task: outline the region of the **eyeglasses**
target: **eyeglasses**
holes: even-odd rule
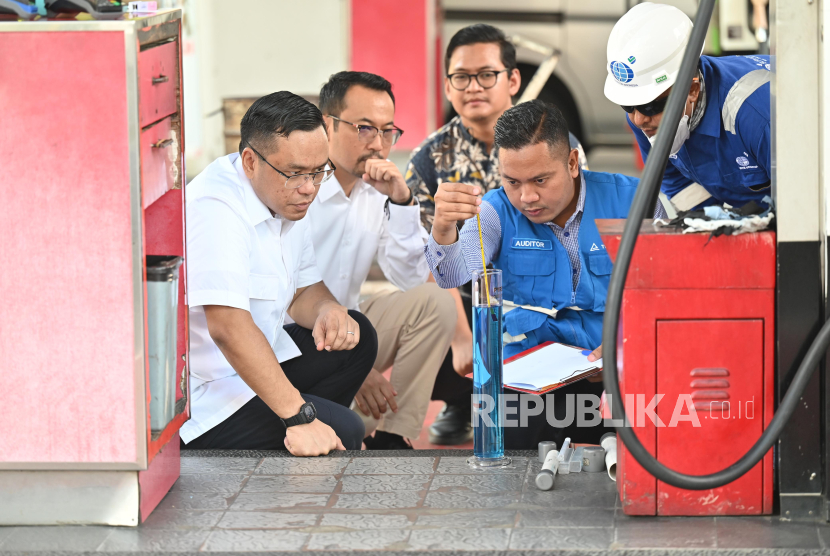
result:
[[[327,169],[317,172],[298,174],[290,176],[281,171],[268,162],[265,157],[258,152],[248,141],[245,141],[249,148],[263,160],[266,164],[272,168],[282,176],[286,178],[284,187],[288,189],[297,189],[301,187],[311,178],[313,185],[318,186],[329,179],[333,174],[336,168],[329,158],[327,162]]]
[[[464,90],[470,85],[472,78],[475,78],[478,84],[484,89],[490,89],[496,85],[499,73],[508,72],[509,69],[495,71],[491,70],[483,71],[476,74],[456,73],[447,75],[453,88],[457,90]]]
[[[656,99],[648,103],[638,106],[620,106],[629,114],[633,113],[635,110],[647,117],[652,117],[662,113],[668,100],[668,94],[667,96]]]
[[[357,129],[359,139],[363,142],[370,143],[377,137],[378,133],[382,133],[382,143],[390,146],[396,144],[404,132],[402,129],[395,127],[382,130],[374,126],[369,125],[357,124],[343,120],[335,116],[328,114],[328,116],[335,120],[352,126]]]

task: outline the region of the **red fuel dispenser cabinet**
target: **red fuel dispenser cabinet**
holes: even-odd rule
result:
[[[684,234],[671,230],[656,230],[649,220],[643,223],[626,282],[621,314],[618,360],[621,387],[629,420],[642,444],[662,463],[683,474],[704,475],[722,470],[737,461],[755,442],[772,419],[774,406],[774,352],[776,249],[775,233],[769,232],[712,238],[707,234]],[[749,473],[724,487],[701,491],[684,490],[665,484],[646,472],[618,441],[617,485],[624,512],[629,515],[744,515],[771,514],[773,502],[773,458],[771,449]],[[625,220],[596,221],[610,257],[616,258]],[[659,393],[653,421],[645,411]]]

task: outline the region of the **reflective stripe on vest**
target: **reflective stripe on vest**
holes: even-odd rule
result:
[[[514,309],[519,308],[544,314],[552,318],[556,318],[559,310],[526,305],[518,305],[509,300],[503,300],[504,312],[506,313]],[[527,337],[525,334],[520,334],[512,337],[508,332],[503,332],[503,343],[510,343],[523,340]],[[582,309],[575,306],[566,308],[572,310],[581,311]]]
[[[555,309],[548,309],[540,307],[527,305],[520,305],[516,304],[511,301],[507,300],[503,300],[503,306],[511,309],[520,308],[541,313],[553,318],[555,318],[559,311]],[[581,311],[582,309],[575,306],[571,306],[566,309]]]
[[[712,196],[704,187],[697,183],[693,183],[674,195],[670,200],[676,210],[682,212],[687,211],[707,200]]]
[[[770,81],[770,71],[765,69],[757,69],[746,74],[733,84],[727,95],[722,107],[722,118],[724,129],[736,136],[736,119],[739,111],[742,105],[750,95],[754,93],[758,88]]]

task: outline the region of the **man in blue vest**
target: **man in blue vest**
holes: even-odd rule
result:
[[[505,359],[549,340],[593,350],[588,359],[593,361],[601,357],[602,320],[612,264],[595,224],[595,219],[626,218],[639,180],[627,176],[579,170],[578,151],[569,147],[567,123],[558,108],[535,99],[505,111],[495,126],[495,142],[498,147],[502,186],[478,199],[479,187],[460,183],[442,183],[435,194],[435,215],[430,239],[424,251],[435,280],[442,288],[453,288],[470,280],[473,271],[482,267],[482,251],[475,216],[481,217],[484,256],[487,263],[503,271],[503,294],[506,308],[515,307],[504,315]],[[526,430],[505,429],[506,448],[533,448],[544,428],[544,418],[534,420]],[[565,394],[586,393],[601,394],[602,383],[581,381],[555,391],[555,401]],[[570,432],[574,442],[597,442],[605,429],[602,425]],[[563,440],[569,429],[550,430],[546,439]],[[557,419],[566,404],[555,402]],[[455,222],[466,220],[459,234]]]
[[[770,56],[734,56],[717,58],[701,55],[697,73],[689,90],[684,113],[677,129],[664,131],[674,135],[670,158],[665,171],[661,189],[677,210],[688,210],[697,206],[726,203],[739,207],[751,201],[759,202],[770,193]],[[692,21],[676,7],[661,4],[641,3],[630,10],[616,23],[607,44],[608,72],[604,91],[607,98],[628,112],[627,122],[633,131],[645,161],[655,140],[667,99],[675,82],[692,27]]]

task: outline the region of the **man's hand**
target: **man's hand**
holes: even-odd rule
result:
[[[365,415],[371,415],[376,419],[380,419],[381,415],[387,411],[387,401],[389,407],[393,412],[397,412],[397,405],[395,399],[397,393],[391,384],[381,373],[374,369],[372,369],[354,398],[357,405],[361,412]]]
[[[286,429],[285,446],[292,455],[299,456],[316,456],[325,455],[334,450],[346,450],[341,441],[331,427],[316,419],[310,423],[290,427]]]
[[[324,305],[320,311],[312,329],[312,333],[318,352],[324,349],[328,351],[351,350],[359,343],[360,335],[359,324],[349,316],[346,308],[334,302],[329,302]]]
[[[602,345],[601,345],[588,355],[588,362],[594,362],[602,358]],[[587,378],[588,381],[594,383],[603,381],[603,377],[602,372]]]
[[[469,329],[465,330],[458,326],[451,344],[453,367],[456,373],[463,377],[468,375],[473,372],[472,343],[472,335]]]
[[[477,196],[481,193],[480,187],[459,183],[444,182],[440,184],[434,197],[435,205],[435,211],[432,230],[433,237],[439,245],[448,245],[457,241],[456,225],[458,221],[463,221],[475,216],[480,212],[481,199]]]
[[[381,193],[387,196],[394,202],[398,204],[404,203],[411,195],[410,191],[402,175],[396,165],[392,162],[387,160],[370,158],[366,161],[365,168],[365,172],[362,179]]]

